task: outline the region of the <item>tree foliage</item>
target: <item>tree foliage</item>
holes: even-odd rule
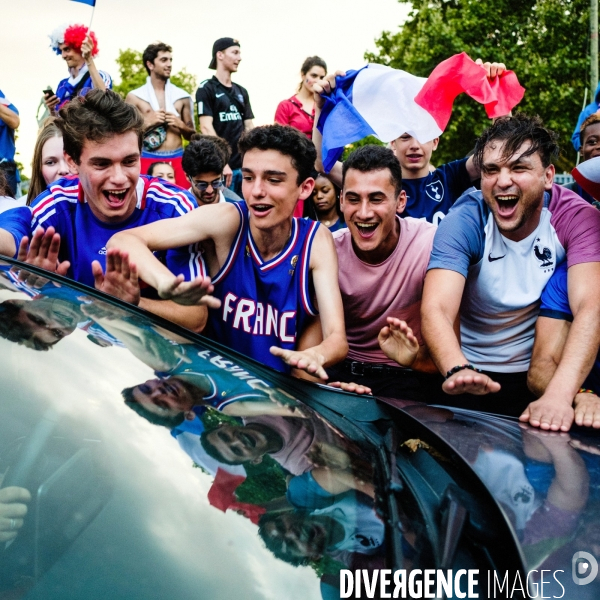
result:
[[[119,50],[119,55],[116,61],[118,66],[120,78],[121,82],[113,88],[117,93],[124,97],[132,90],[144,85],[147,75],[145,68],[142,61],[142,52],[131,49]],[[193,94],[197,86],[197,77],[189,73],[184,67],[183,69],[171,75],[171,80],[173,84],[187,91],[188,93]]]
[[[528,2],[512,0],[414,0],[408,20],[397,32],[384,32],[376,42],[377,54],[365,53],[365,59],[426,77],[440,61],[464,50],[473,59],[502,62],[515,71],[526,91],[525,97],[517,109],[530,114],[539,114],[548,126],[559,134],[563,152],[558,162],[559,169],[569,169],[574,165],[575,153],[570,143],[570,138],[582,105],[585,88],[588,84],[589,36],[589,0],[536,0]],[[456,99],[452,117],[432,161],[441,164],[465,155],[472,149],[475,140],[489,122],[482,106],[463,95]]]

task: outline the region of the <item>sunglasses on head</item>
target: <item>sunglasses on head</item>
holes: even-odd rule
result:
[[[201,192],[205,192],[210,185],[214,190],[218,190],[224,186],[224,181],[222,178],[213,180],[212,182],[196,181],[190,178],[190,181],[195,188]]]

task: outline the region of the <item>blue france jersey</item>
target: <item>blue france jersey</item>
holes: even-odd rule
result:
[[[226,262],[213,280],[215,288],[213,295],[222,301],[221,308],[209,311],[207,335],[217,341],[280,371],[289,372],[290,368],[281,359],[270,354],[269,347],[274,346],[292,350],[296,347],[297,336],[302,332],[311,316],[318,314],[311,299],[312,285],[309,270],[311,246],[320,223],[303,219],[293,219],[291,235],[287,244],[280,254],[267,262],[263,261],[258,252],[249,229],[249,216],[246,203],[232,203],[240,213],[240,225]]]
[[[106,243],[117,232],[168,218],[180,216],[196,208],[197,204],[192,195],[178,187],[159,179],[141,176],[137,186],[137,202],[133,214],[121,223],[105,223],[96,218],[85,199],[77,178],[61,179],[49,185],[47,189],[34,200],[30,208],[14,209],[0,215],[0,226],[13,234],[17,248],[23,235],[29,235],[39,227],[47,228],[52,225],[61,236],[60,261],[68,260],[71,264],[67,277],[93,287],[94,283],[91,267],[92,260],[98,260],[105,270]],[[201,256],[190,247],[171,250],[157,255],[175,275],[183,273],[187,281],[201,273]]]
[[[424,219],[436,225],[443,219],[455,202],[472,184],[466,168],[467,158],[442,165],[425,177],[416,179],[403,179],[402,184],[407,196],[407,202],[405,210],[402,215],[420,219]]]
[[[557,268],[547,284],[542,294],[541,301],[540,316],[573,322],[573,314],[569,305],[568,290],[567,264],[562,262]],[[583,385],[586,388],[593,390],[596,394],[600,394],[600,352],[595,361],[591,371]]]

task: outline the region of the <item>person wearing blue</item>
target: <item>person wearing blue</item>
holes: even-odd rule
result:
[[[16,107],[7,98],[0,89],[0,169],[4,172],[13,196],[17,191],[18,173],[14,159],[16,147],[15,144],[15,130],[19,127],[20,123],[19,113]]]
[[[535,340],[528,377],[529,388],[541,391],[545,388],[559,364],[573,319],[573,313],[569,302],[567,268],[566,263],[562,263],[556,270],[543,291],[540,312],[536,325]],[[586,365],[587,376],[580,389],[574,398],[575,423],[600,429],[600,354],[595,357],[593,364]]]
[[[392,149],[401,166],[403,176],[402,185],[407,197],[407,203],[401,215],[425,220],[436,225],[444,218],[457,199],[480,178],[480,173],[475,164],[472,155],[434,168],[431,163],[431,158],[439,143],[439,137],[423,144],[408,133],[404,133],[390,143]],[[329,93],[335,88],[335,74],[317,82],[314,86],[316,112],[314,123],[318,123],[323,101],[320,94]],[[490,81],[501,75],[506,69],[503,63],[483,63]],[[315,124],[313,132],[313,140],[317,149],[318,157],[316,168],[322,171],[322,136]],[[342,162],[336,162],[328,175],[335,184],[342,187]]]
[[[162,180],[140,175],[140,152],[143,120],[137,109],[125,103],[119,95],[111,91],[92,90],[85,98],[78,97],[61,109],[57,123],[63,134],[64,148],[69,168],[77,177],[61,179],[53,183],[27,207],[13,209],[0,214],[0,253],[13,257],[20,246],[19,257],[119,297],[126,301],[138,303],[145,308],[191,329],[202,330],[206,319],[206,309],[201,307],[185,307],[158,299],[153,290],[145,287],[140,301],[136,268],[123,256],[116,252],[107,252],[106,245],[111,236],[118,231],[163,219],[178,217],[196,209],[194,197],[187,192]],[[158,256],[172,269],[188,279],[196,278],[201,267],[200,257],[187,249],[173,249]],[[31,246],[27,254],[27,242],[35,231]]]
[[[289,372],[293,367],[326,380],[324,367],[337,363],[345,357],[348,348],[344,328],[342,303],[338,283],[336,254],[331,233],[318,223],[292,217],[298,199],[305,200],[312,192],[315,180],[310,176],[316,156],[313,144],[299,131],[288,126],[270,125],[246,131],[238,144],[243,157],[242,170],[245,203],[222,203],[203,207],[175,222],[165,221],[118,234],[110,241],[108,247],[128,252],[143,279],[158,290],[161,296],[186,304],[207,304],[210,308],[207,335],[280,371]],[[199,245],[203,251],[205,270],[202,276],[188,284],[153,257],[153,252],[188,245]],[[315,345],[303,338],[320,322],[323,342]]]
[[[54,114],[68,102],[78,96],[83,96],[92,89],[98,89],[104,91],[112,88],[112,80],[109,74],[96,68],[94,58],[98,53],[98,43],[94,32],[90,31],[84,25],[71,25],[66,27],[60,27],[51,34],[51,47],[57,55],[61,56],[68,66],[70,76],[60,81],[54,94],[50,88],[44,91],[44,101],[50,113]]]
[[[600,108],[600,85],[599,83],[594,95],[594,100],[583,109],[580,114],[571,139],[573,146],[578,153],[581,149],[582,143],[580,136],[581,129],[584,122],[589,117],[595,113],[597,113]]]
[[[579,152],[581,156],[581,164],[600,155],[600,114],[593,113],[585,119],[581,126],[579,137],[581,144]],[[563,186],[575,192],[588,202],[598,207],[599,206],[596,198],[575,181]]]

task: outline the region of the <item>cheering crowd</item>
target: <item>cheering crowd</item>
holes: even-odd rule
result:
[[[218,341],[273,368],[354,391],[402,400],[451,405],[515,416],[539,428],[566,431],[574,424],[600,428],[600,221],[593,175],[567,188],[554,183],[554,164],[559,152],[557,136],[537,117],[517,113],[496,118],[475,143],[471,155],[437,167],[431,162],[439,137],[422,143],[406,131],[388,145],[362,145],[325,173],[320,118],[326,100],[335,94],[336,78],[317,55],[305,59],[297,92],[278,105],[273,124],[255,128],[248,90],[231,80],[241,61],[240,42],[230,37],[215,41],[210,66],[216,75],[200,84],[194,98],[170,81],[173,48],[163,43],[153,43],[142,52],[147,82],[123,98],[111,90],[112,78],[95,66],[98,44],[94,34],[81,25],[53,32],[51,45],[67,64],[69,77],[44,93],[49,116],[38,132],[27,199],[14,199],[18,185],[14,161],[14,131],[19,125],[18,111],[0,91],[0,210],[0,252],[104,291]],[[65,334],[17,312],[1,311],[0,336],[46,351]],[[577,137],[585,164],[593,166],[600,151],[600,117],[594,110],[580,125]],[[509,74],[503,64],[476,62],[484,78],[493,84]]]

